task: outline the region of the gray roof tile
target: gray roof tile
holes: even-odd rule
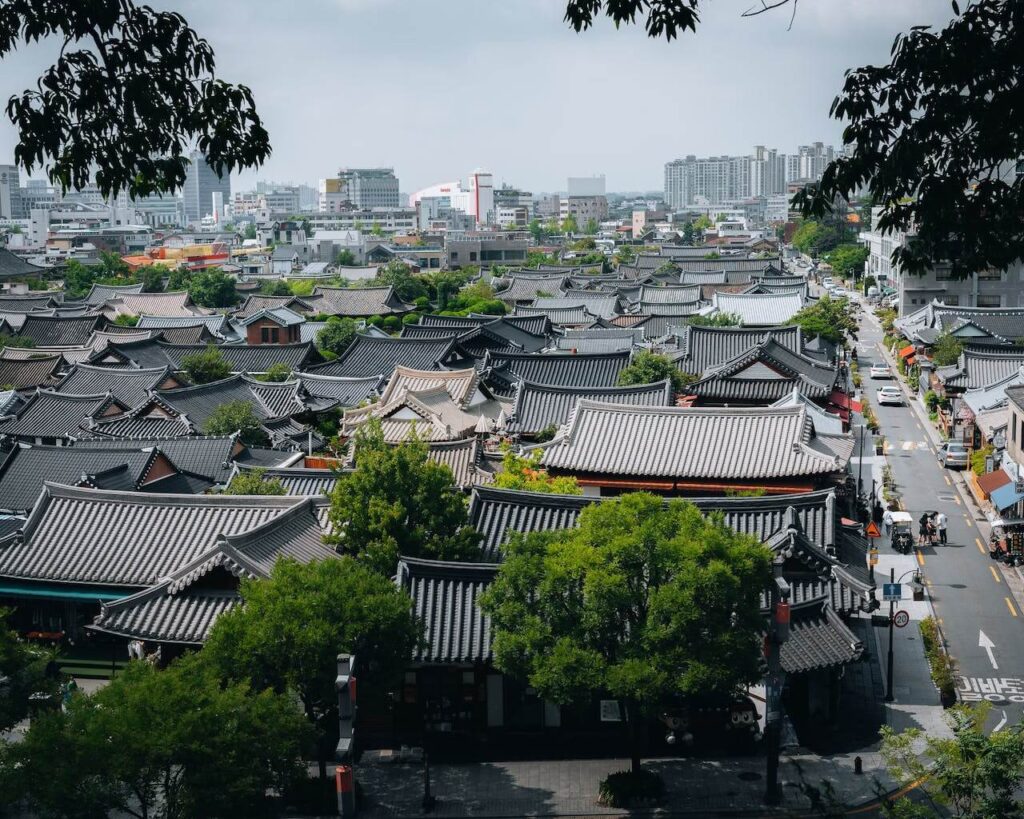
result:
[[[554,386],[522,382],[517,386],[507,429],[514,434],[532,436],[552,425],[560,426],[566,422],[579,400],[584,399],[633,406],[669,406],[671,402],[671,383],[667,380],[652,384],[620,387],[595,388]]]

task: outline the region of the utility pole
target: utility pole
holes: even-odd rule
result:
[[[784,677],[781,665],[781,646],[788,639],[790,614],[788,601],[790,590],[788,585],[782,577],[782,570],[785,556],[779,553],[773,561],[773,577],[770,587],[771,610],[766,646],[768,654],[768,673],[766,689],[765,736],[767,752],[765,804],[776,805],[782,800],[778,784],[778,773],[781,729],[782,690]]]
[[[350,819],[356,815],[354,770],[352,764],[354,760],[354,726],[357,706],[356,694],[355,655],[338,654],[338,673],[336,679],[336,689],[338,693],[339,715],[339,739],[335,754],[337,803],[339,814],[344,819]]]
[[[894,633],[894,600],[890,599],[888,630],[889,632],[889,638],[887,658],[887,689],[885,699],[886,702],[894,702],[893,687],[894,657],[893,647]],[[890,583],[895,584],[895,568],[890,568]]]

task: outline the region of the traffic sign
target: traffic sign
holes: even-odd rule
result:
[[[866,529],[866,535],[870,538],[877,538],[881,536],[880,530],[875,522],[871,521],[868,525]]]
[[[893,616],[893,625],[898,628],[902,628],[909,624],[910,620],[909,613],[903,610],[899,610]]]
[[[899,583],[883,583],[883,601],[900,601],[902,598],[902,585]]]

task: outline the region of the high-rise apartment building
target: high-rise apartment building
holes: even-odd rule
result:
[[[19,219],[24,217],[21,201],[21,195],[19,168],[15,165],[0,165],[0,218],[7,219]]]
[[[341,200],[356,208],[396,208],[400,205],[399,182],[392,168],[343,168],[337,173],[338,191],[341,195]]]
[[[231,198],[229,174],[225,173],[223,177],[218,177],[215,171],[208,165],[204,156],[198,152],[192,152],[191,161],[182,191],[185,218],[188,223],[199,223],[203,218],[214,215],[214,192],[221,193],[223,202],[229,202]]]
[[[606,192],[605,181],[605,177],[603,174],[587,177],[567,177],[567,195],[570,197],[581,197],[604,196]]]

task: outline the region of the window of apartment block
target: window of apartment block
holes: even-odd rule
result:
[[[1002,271],[992,269],[989,269],[978,272],[978,279],[984,281],[1002,281]]]
[[[944,295],[941,300],[948,306],[959,306],[960,299],[958,295]]]
[[[470,254],[470,261],[477,261],[477,254],[475,251],[471,251]]]
[[[1001,307],[1002,305],[1001,299],[1002,297],[998,295],[978,295],[976,307]]]

